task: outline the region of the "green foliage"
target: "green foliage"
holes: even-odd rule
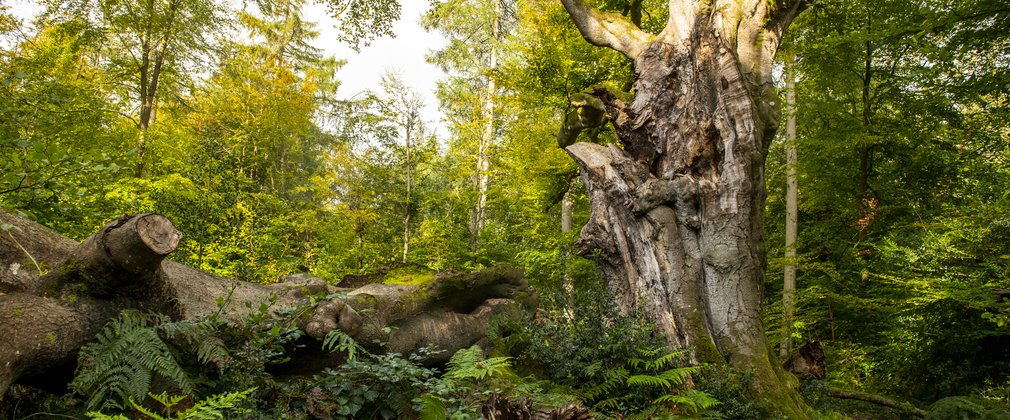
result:
[[[338,20],[340,32],[338,36],[339,40],[349,43],[351,47],[357,51],[362,45],[366,46],[377,37],[395,35],[392,31],[392,25],[399,20],[401,8],[400,2],[396,0],[325,0],[323,2],[332,16]]]
[[[510,357],[498,357],[484,358],[482,349],[476,345],[471,347],[457,351],[450,359],[448,363],[448,369],[443,378],[455,380],[464,380],[468,379],[479,381],[489,377],[499,375],[511,367]]]
[[[238,323],[222,319],[217,313],[200,320],[172,321],[162,315],[146,314],[131,310],[124,311],[119,318],[112,320],[99,335],[95,342],[83,347],[79,355],[79,369],[71,385],[76,392],[86,397],[88,410],[114,410],[123,411],[137,405],[149,392],[178,393],[191,400],[217,393],[223,395],[207,399],[209,408],[224,407],[215,404],[236,401],[235,391],[269,385],[273,381],[266,371],[267,365],[285,361],[285,346],[303,335],[293,325],[298,313],[297,309],[287,312],[291,318],[274,321],[270,315],[271,307],[265,302]],[[254,392],[250,390],[240,393],[244,396]],[[200,415],[196,410],[191,415]]]
[[[717,397],[705,390],[689,390],[684,385],[687,379],[702,372],[702,367],[684,365],[688,350],[669,351],[665,343],[653,335],[653,326],[638,315],[622,316],[617,314],[602,288],[590,286],[596,277],[577,279],[585,283],[569,316],[563,312],[553,316],[540,315],[536,321],[530,320],[519,322],[500,320],[493,324],[489,333],[496,345],[513,356],[517,369],[548,378],[575,396],[599,418],[639,415],[645,418],[652,415],[716,416]]]
[[[338,329],[334,329],[327,334],[323,340],[322,349],[333,352],[334,351],[346,352],[346,356],[348,361],[354,360],[356,354],[363,350],[351,336]]]
[[[433,282],[436,277],[436,273],[429,269],[422,267],[408,265],[392,269],[383,277],[383,283],[388,284],[413,285],[424,285]]]
[[[937,401],[930,406],[928,419],[932,420],[939,419],[972,419],[981,417],[986,410],[984,406],[977,401],[969,397],[956,396],[941,399]]]
[[[805,338],[826,340],[829,380],[844,386],[924,401],[984,392],[984,383],[1000,383],[1010,374],[1005,355],[996,349],[1007,346],[1007,330],[999,324],[1006,307],[991,292],[1007,286],[1005,229],[1007,167],[1006,162],[1006,92],[990,84],[1006,80],[1007,65],[990,59],[1005,49],[1005,41],[990,37],[991,30],[1006,28],[1007,13],[985,0],[968,2],[841,1],[817,4],[798,18],[785,45],[801,76],[798,85],[800,216],[799,258],[786,262],[782,257],[785,156],[781,143],[773,146],[768,159],[768,221],[770,260],[768,325],[781,325],[779,300],[782,268],[788,262],[799,265],[798,313]]]
[[[328,415],[337,418],[397,418],[413,412],[413,399],[421,393],[427,381],[434,377],[435,371],[418,365],[421,355],[413,355],[407,358],[402,357],[398,354],[390,354],[378,355],[366,354],[348,362],[336,369],[327,369],[320,375],[314,376],[311,385],[320,390],[318,399]]]
[[[139,413],[153,420],[168,420],[172,419],[185,420],[214,420],[228,418],[226,415],[236,408],[236,404],[248,398],[255,388],[240,392],[230,392],[211,396],[198,402],[191,407],[180,411],[169,417],[165,417],[142,406],[130,399],[131,406]],[[158,395],[148,394],[151,398],[161,405],[163,410],[167,412],[173,412],[175,408],[186,396],[169,396],[164,392]],[[109,416],[96,412],[92,412],[87,415],[94,420],[125,420],[129,418],[122,415]]]
[[[152,326],[163,318],[134,311],[124,311],[119,317],[111,321],[96,337],[96,341],[81,348],[77,375],[70,385],[75,391],[88,396],[87,409],[125,409],[130,399],[142,399],[151,389],[152,380],[157,376],[166,380],[183,392],[189,394],[195,390],[190,378],[177,362],[168,347]]]

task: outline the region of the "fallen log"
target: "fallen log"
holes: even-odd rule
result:
[[[338,328],[375,351],[388,351],[409,354],[424,346],[435,345],[446,351],[428,361],[433,363],[444,362],[456,350],[474,345],[484,337],[488,323],[496,314],[517,315],[521,308],[516,299],[527,295],[527,285],[520,270],[500,267],[479,273],[446,276],[426,285],[406,286],[374,284],[356,289],[340,289],[312,276],[296,276],[284,283],[263,285],[228,279],[164,259],[178,246],[181,235],[167,218],[155,213],[121,217],[79,244],[27,219],[0,211],[0,292],[0,335],[7,343],[0,347],[0,395],[5,395],[11,384],[23,383],[46,389],[62,389],[70,378],[79,348],[92,340],[105,323],[125,309],[159,312],[175,319],[198,319],[214,312],[236,320],[267,303],[278,318],[284,308],[305,306],[313,296],[331,295],[338,298],[317,304],[298,324],[312,339],[321,340],[331,331]],[[304,360],[306,366],[323,367],[341,362],[338,355],[320,352],[314,360]],[[303,361],[293,360],[289,364],[297,365]]]
[[[829,392],[830,397],[842,399],[849,399],[862,401],[902,411],[916,416],[921,418],[925,418],[929,415],[928,411],[918,408],[907,402],[899,402],[883,396],[853,391],[844,391],[831,388]]]

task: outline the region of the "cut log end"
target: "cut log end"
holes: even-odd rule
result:
[[[114,263],[127,272],[137,275],[147,274],[155,271],[165,257],[176,249],[181,238],[181,233],[177,230],[169,219],[159,214],[148,213],[134,216],[126,216],[106,227],[101,234],[94,236],[99,252],[106,252]]]
[[[147,214],[138,216],[137,225],[137,233],[140,238],[148,247],[154,253],[164,256],[169,254],[175,250],[178,246],[182,235],[175,227],[168,218],[158,214]]]

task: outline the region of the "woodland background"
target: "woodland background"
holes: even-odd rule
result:
[[[464,419],[493,391],[524,392],[546,405],[579,402],[601,416],[668,414],[758,419],[761,407],[744,396],[746,372],[681,367],[668,383],[628,381],[635,373],[657,378],[677,363],[659,353],[646,324],[615,314],[592,264],[572,252],[589,207],[575,165],[555,141],[572,96],[593,85],[625,86],[632,70],[624,56],[585,43],[558,2],[548,1],[435,0],[421,22],[450,41],[428,57],[448,74],[436,90],[444,121],[422,121],[420,96],[392,71],[372,91],[348,100],[335,100],[341,62],[312,48],[317,32],[301,0],[265,0],[224,3],[203,1],[50,0],[33,23],[18,21],[0,5],[0,206],[80,241],[119,215],[154,211],[168,216],[185,235],[175,260],[222,276],[264,284],[303,271],[337,284],[346,276],[384,272],[392,281],[415,282],[444,270],[473,271],[503,263],[521,267],[541,299],[538,319],[496,327],[500,369],[475,373],[461,356],[455,380],[389,355],[359,357],[360,364],[310,384],[288,384],[262,370],[257,383],[240,382],[238,375],[188,373],[206,379],[188,395],[195,399],[258,388],[238,405],[246,413],[313,414],[308,389],[342,386],[337,379],[369,384],[375,395],[329,389],[360,403],[350,417],[405,415],[436,401]],[[765,290],[767,332],[776,344],[789,334],[796,345],[820,339],[827,350],[827,379],[806,383],[804,394],[826,416],[902,417],[903,412],[829,399],[823,389],[837,387],[887,395],[950,416],[996,414],[1010,403],[1010,308],[995,292],[1010,285],[1010,6],[999,0],[836,0],[813,2],[787,33],[780,71],[796,77],[799,225],[796,258],[784,257],[786,148],[792,144],[777,138],[767,162],[768,199],[765,220],[769,265]],[[400,12],[396,2],[378,1],[363,9],[332,0],[329,11],[340,18],[341,40],[356,46],[388,33],[388,20]],[[89,390],[42,398],[33,389],[17,388],[25,404],[5,402],[0,413],[15,417],[38,412],[82,413],[83,408],[111,413],[129,408],[127,391],[104,403],[87,404]],[[642,28],[659,28],[667,21],[660,1],[594,1],[599,8],[620,13],[642,5]],[[799,267],[795,317],[787,329],[782,316],[782,274],[788,264]],[[675,391],[689,372],[704,395]],[[614,134],[606,128],[585,133],[587,141],[612,142]],[[390,408],[389,395],[403,395],[402,406]],[[433,123],[445,126],[446,138],[436,138]]]

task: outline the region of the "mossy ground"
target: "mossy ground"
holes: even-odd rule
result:
[[[402,285],[425,285],[434,281],[436,277],[436,273],[429,269],[423,267],[413,266],[404,266],[390,270],[385,276],[382,282],[385,284]]]

